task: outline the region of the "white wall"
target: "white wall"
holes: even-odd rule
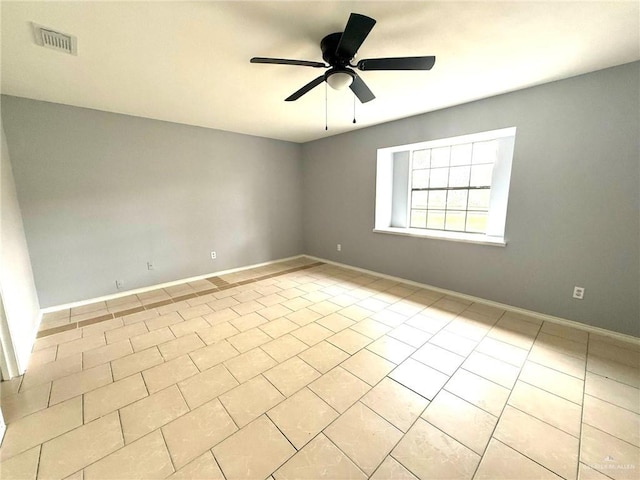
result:
[[[39,314],[40,308],[30,261],[30,257],[24,230],[20,207],[18,200],[4,129],[0,120],[1,139],[0,172],[0,290],[11,339],[14,347],[19,373],[23,373],[26,368],[39,323]]]

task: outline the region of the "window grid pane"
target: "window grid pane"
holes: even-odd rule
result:
[[[492,172],[497,150],[496,141],[472,143],[411,152],[413,160],[412,166],[410,228],[416,228],[471,233],[485,233],[488,214]]]

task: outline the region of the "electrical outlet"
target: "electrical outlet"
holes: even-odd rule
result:
[[[215,251],[211,251],[211,259],[214,260],[217,258],[217,253]]]
[[[116,280],[115,282],[117,290],[118,289],[122,289],[124,284],[124,281],[122,280]]]
[[[340,253],[341,249],[341,244],[337,244],[337,251],[339,251]]]
[[[574,289],[573,294],[573,298],[582,300],[584,298],[585,288],[583,287],[575,286]]]
[[[148,270],[154,270],[154,263],[150,261],[149,262],[148,260],[147,265]]]

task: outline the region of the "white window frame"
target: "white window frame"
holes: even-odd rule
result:
[[[505,229],[512,163],[515,143],[516,127],[502,129],[429,141],[378,149],[377,153],[376,196],[374,232],[426,238],[431,238],[500,246],[506,246]],[[411,187],[410,183],[411,171],[411,151],[480,142],[489,140],[499,140],[498,153],[494,166],[492,175],[489,214],[486,233],[476,233],[456,232],[409,227]],[[400,203],[396,194],[394,212],[394,179],[397,186],[405,180],[396,172],[394,177],[394,160],[405,154],[409,156],[407,184],[405,206]],[[403,219],[403,207],[405,220],[398,222],[398,218]]]

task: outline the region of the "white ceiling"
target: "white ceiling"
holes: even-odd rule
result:
[[[595,2],[591,1],[547,2],[494,1],[456,2],[338,1],[118,2],[110,1],[38,2],[0,2],[2,22],[1,93],[47,101],[298,142],[303,142],[596,70],[640,59],[640,14],[638,1]],[[261,56],[321,61],[319,42],[326,34],[343,30],[351,11],[375,18],[378,22],[358,53],[358,58],[434,55],[438,58],[432,71],[362,72],[361,76],[378,98],[364,105],[357,103],[357,125],[353,125],[353,97],[350,91],[328,91],[329,132],[324,132],[325,90],[323,84],[293,103],[282,100],[323,71],[307,67],[249,64],[250,57]],[[35,45],[30,22],[78,36],[78,55],[74,57]]]

